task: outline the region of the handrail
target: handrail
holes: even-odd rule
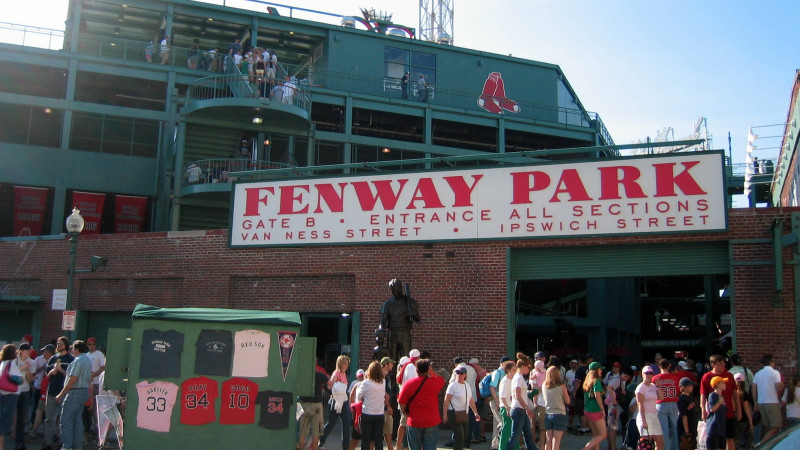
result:
[[[277,103],[290,104],[308,112],[310,108],[310,100],[306,87],[296,84],[292,85],[263,77],[250,77],[239,74],[228,74],[205,77],[194,82],[186,92],[186,105],[190,107],[197,101],[228,98],[267,98]]]
[[[233,172],[261,171],[273,169],[292,169],[294,166],[290,164],[267,161],[244,159],[218,159],[196,160],[186,164],[183,169],[183,187],[194,185],[205,184],[228,183],[235,180],[235,177],[230,175]],[[292,171],[281,171],[275,173],[274,178],[285,178],[293,176]]]
[[[21,45],[24,47],[30,47],[45,48],[51,50],[60,50],[63,46],[63,42],[65,35],[64,30],[59,30],[34,26],[17,24],[6,22],[0,22],[0,42]]]

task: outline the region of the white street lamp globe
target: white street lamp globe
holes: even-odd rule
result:
[[[83,218],[80,214],[80,209],[79,211],[76,207],[72,209],[72,213],[66,220],[66,227],[69,234],[80,234],[84,227],[85,222]]]

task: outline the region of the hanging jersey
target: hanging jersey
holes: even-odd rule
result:
[[[143,332],[143,339],[141,347],[141,354],[139,376],[140,379],[154,378],[180,378],[180,361],[183,348],[184,334],[174,330],[164,331],[153,329],[148,329]]]
[[[255,407],[258,385],[252,381],[242,378],[236,378],[223,382],[222,389],[220,415],[220,424],[252,424],[255,420]]]
[[[288,392],[268,391],[259,392],[257,398],[257,403],[261,405],[260,411],[259,426],[270,429],[278,430],[283,429],[287,429],[289,425],[289,415],[292,403],[293,397],[292,393]]]
[[[187,379],[181,386],[181,416],[180,423],[187,425],[203,425],[216,421],[215,403],[218,393],[218,386],[216,381],[203,376]]]
[[[196,352],[194,373],[200,375],[224,376],[225,377],[230,376],[231,372],[231,360],[233,353],[233,339],[230,331],[226,330],[219,330],[203,329],[200,333],[196,345]]]
[[[245,330],[237,331],[235,337],[235,346],[232,376],[239,377],[264,377],[268,376],[268,362],[270,339],[270,334],[263,331],[250,329],[252,330]]]
[[[136,384],[138,396],[137,427],[159,432],[169,432],[172,412],[176,399],[178,391],[178,386],[173,383],[160,381],[149,383],[146,380]]]

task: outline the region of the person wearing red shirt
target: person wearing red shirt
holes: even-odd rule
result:
[[[711,379],[716,376],[722,377],[725,381],[725,389],[723,392],[723,397],[727,406],[726,415],[726,442],[727,450],[731,450],[735,449],[735,443],[736,423],[742,418],[742,407],[740,401],[739,396],[734,394],[738,388],[732,374],[726,370],[724,357],[720,355],[712,355],[709,360],[712,370],[703,375],[700,385],[702,420],[706,420],[708,416],[708,411],[707,407],[708,397],[714,390],[711,385]]]
[[[678,410],[678,403],[680,396],[680,387],[679,385],[682,375],[676,373],[677,366],[677,362],[673,360],[662,359],[659,363],[660,373],[653,378],[653,382],[662,392],[663,398],[657,401],[656,408],[660,424],[662,429],[665,449],[670,450],[677,450],[679,442],[678,431],[677,431],[679,411]]]
[[[445,385],[445,380],[434,372],[431,361],[427,359],[421,359],[416,362],[416,367],[418,376],[407,381],[404,385],[398,398],[398,403],[401,410],[408,408],[407,417],[407,436],[411,449],[435,450],[438,436],[438,428],[441,421],[439,413],[439,393]]]

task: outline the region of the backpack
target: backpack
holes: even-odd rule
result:
[[[493,372],[489,372],[479,383],[479,393],[482,398],[487,398],[491,397],[491,393],[490,388],[492,385],[492,378]]]

